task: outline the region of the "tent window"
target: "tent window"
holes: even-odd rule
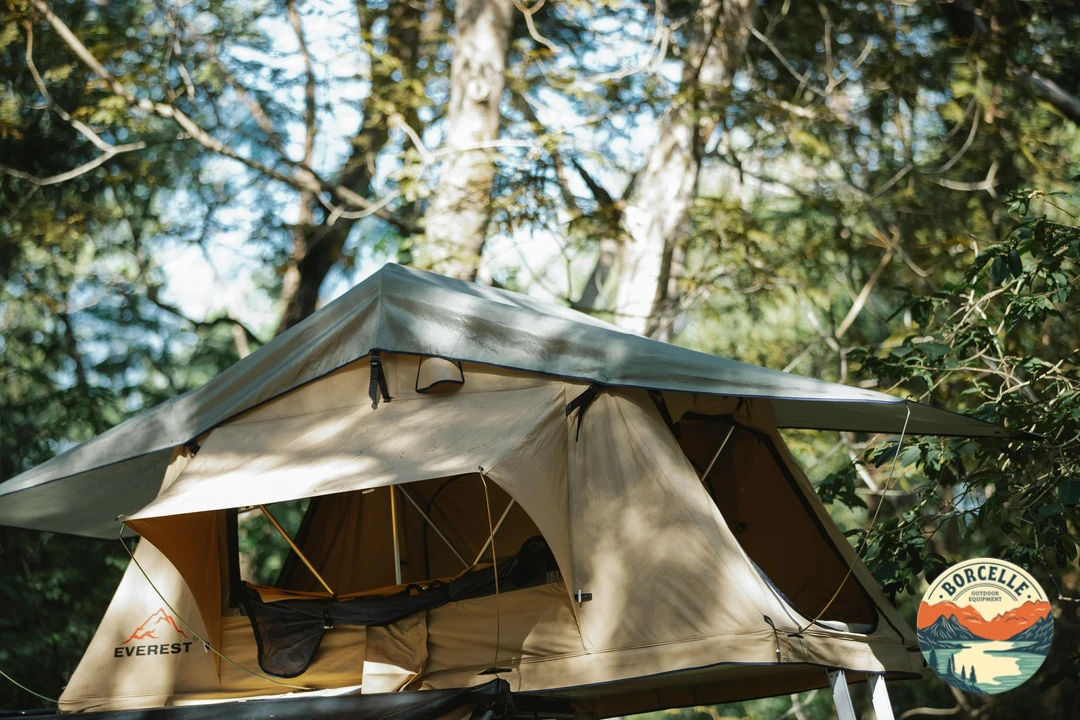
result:
[[[293,535],[297,545],[337,594],[342,595],[454,577],[472,567],[490,562],[488,520],[481,479],[475,473],[399,485],[392,491],[386,487],[313,498]],[[490,482],[492,522],[496,527],[496,546],[500,561],[513,557],[526,541],[542,534],[522,507],[494,483]],[[284,590],[323,592],[323,588],[300,559],[286,547],[284,561],[273,585]],[[396,520],[397,544],[395,553],[394,530]]]
[[[846,562],[807,502],[769,438],[744,427],[733,426],[727,418],[700,416],[683,416],[679,443],[700,474],[716,459],[705,481],[706,487],[735,537],[770,582],[806,617],[816,617],[840,585],[847,571]],[[855,625],[876,626],[877,612],[870,597],[854,578],[848,579],[822,619]],[[715,453],[726,440],[726,445],[718,457]]]

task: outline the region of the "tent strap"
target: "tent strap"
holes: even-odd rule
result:
[[[390,402],[392,398],[389,393],[387,382],[380,358],[381,354],[379,350],[372,350],[370,354],[370,374],[368,394],[372,404],[372,409],[377,409],[379,403],[380,395],[385,402]]]
[[[649,395],[664,421],[676,439],[681,438],[681,427],[679,423],[674,420],[668,407],[662,391],[654,390],[650,390]]]

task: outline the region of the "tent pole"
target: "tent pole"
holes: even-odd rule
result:
[[[709,465],[701,477],[701,481],[704,482],[713,468],[714,465],[720,455],[726,446],[732,435],[735,428],[733,424],[729,429],[727,434],[715,453]]]
[[[443,541],[451,551],[463,565],[467,569],[471,567],[429,516],[425,512],[416,501],[403,487],[399,487],[400,492],[410,503]]]
[[[869,683],[871,692],[872,702],[877,720],[894,720],[894,715],[885,682],[884,675],[878,674],[869,675]]]
[[[390,499],[394,557],[395,581],[396,586],[402,584],[401,562],[397,512],[397,503],[396,499],[395,486],[390,485]]]
[[[291,548],[305,565],[317,580],[331,595],[335,595],[334,592],[308,559],[265,505],[261,504],[257,506],[277,531],[284,538]]]
[[[838,720],[857,720],[853,706],[844,670],[836,669],[828,672],[828,677],[831,687]]]
[[[476,565],[482,558],[490,546],[493,542],[495,533],[497,533],[503,524],[516,501],[512,498],[496,524],[491,534],[478,554],[471,567]]]

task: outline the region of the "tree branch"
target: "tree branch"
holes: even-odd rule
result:
[[[30,4],[40,12],[77,57],[106,83],[114,94],[124,99],[129,106],[176,122],[190,137],[212,152],[236,161],[265,176],[301,191],[324,193],[341,202],[365,210],[372,209],[372,214],[397,227],[407,234],[417,234],[423,231],[417,224],[397,216],[360,195],[346,186],[327,182],[306,164],[296,164],[283,157],[284,162],[294,167],[295,173],[287,174],[251,158],[245,157],[212,136],[181,110],[169,104],[138,98],[103,66],[54,12],[45,0],[30,0]]]
[[[251,352],[247,344],[261,342],[254,332],[241,321],[228,312],[223,315],[211,320],[198,320],[190,317],[177,307],[162,300],[159,293],[159,288],[155,286],[147,286],[145,296],[149,301],[160,309],[184,321],[197,329],[211,329],[222,324],[230,325],[234,330],[234,337],[237,341],[237,349],[243,356],[244,348],[248,348],[247,352]],[[239,329],[243,336],[243,344],[235,336],[235,329]]]
[[[290,23],[298,41],[300,53],[303,58],[305,70],[305,114],[304,118],[305,132],[305,140],[303,160],[304,165],[313,166],[315,143],[317,132],[316,95],[316,84],[313,60],[305,38],[302,21],[296,5],[296,0],[286,0],[287,12]]]
[[[1013,71],[1014,76],[1022,86],[1038,99],[1048,102],[1058,110],[1063,115],[1074,123],[1080,125],[1080,99],[1070,94],[1050,79],[1041,76],[1038,72],[1021,68]]]
[[[1025,66],[1017,64],[1011,58],[1007,60],[1008,74],[1024,89],[1038,99],[1049,103],[1065,117],[1080,126],[1080,99],[1065,90],[1052,80],[1041,75]],[[955,0],[942,3],[942,8],[953,34],[974,44],[981,40],[989,40],[995,23],[987,21],[976,9],[972,0]],[[986,9],[979,11],[985,13]]]
[[[834,336],[838,341],[843,337],[861,312],[869,296],[880,277],[894,255],[894,251],[890,248],[883,256],[878,265],[869,277],[853,303],[849,311],[837,327]]]
[[[121,154],[146,149],[147,143],[139,142],[114,146],[94,159],[66,172],[42,178],[4,165],[0,165],[0,172],[15,177],[25,180],[39,186],[47,186],[68,181],[91,171],[104,164],[114,157]]]

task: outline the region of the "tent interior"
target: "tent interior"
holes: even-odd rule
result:
[[[890,677],[917,677],[922,663],[911,633],[835,525],[778,433],[768,400],[623,389],[428,356],[382,354],[383,401],[376,408],[366,393],[375,380],[367,357],[252,409],[175,450],[156,500],[124,522],[143,539],[94,640],[60,701],[64,711],[155,707],[335,689],[362,694],[475,686],[501,676],[517,692],[564,699],[575,714],[598,717],[796,692],[828,685],[826,668],[844,667],[854,681],[872,672]],[[278,503],[302,503],[305,509],[298,528],[280,530],[292,546],[274,582],[259,586],[242,566],[237,527],[261,512],[275,523]],[[200,652],[159,650],[138,663],[123,661],[150,622],[168,615],[171,634],[188,638]]]

